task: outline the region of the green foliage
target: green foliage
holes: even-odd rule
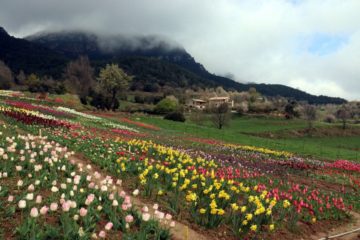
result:
[[[107,64],[106,67],[100,70],[99,78],[98,78],[100,86],[106,93],[113,94],[115,91],[115,95],[118,92],[126,89],[129,83],[132,79],[133,78],[129,76],[116,64]]]
[[[179,106],[177,101],[176,98],[172,97],[167,97],[163,99],[158,103],[157,104],[154,110],[155,112],[160,114],[164,114],[176,111]]]
[[[117,94],[122,91],[126,90],[130,81],[132,81],[132,77],[127,75],[121,68],[119,68],[117,64],[107,64],[106,67],[100,70],[99,79],[98,77],[100,92],[97,97],[98,101],[96,103],[105,108],[114,110],[118,108],[119,104],[117,98]]]
[[[172,113],[167,113],[169,114],[165,115],[164,119],[169,120],[181,122],[185,122],[186,119],[185,118],[184,114],[180,112],[170,112]]]
[[[295,117],[299,117],[299,113],[295,110],[296,105],[297,107],[297,102],[293,101],[290,102],[286,105],[284,110],[285,112],[285,116],[287,119],[291,119]]]

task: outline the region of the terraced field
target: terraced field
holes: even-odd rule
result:
[[[254,144],[243,144],[237,139],[216,137],[215,131],[204,137],[204,131],[194,129],[190,131],[181,131],[180,125],[149,117],[139,117],[115,113],[83,112],[70,108],[63,103],[24,97],[21,93],[1,92],[0,111],[0,219],[0,236],[5,239],[214,239],[314,239],[360,227],[358,216],[360,209],[360,163],[333,158],[329,162],[324,154],[319,158],[287,150]],[[252,137],[243,133],[243,139]],[[280,127],[272,130],[284,130]]]

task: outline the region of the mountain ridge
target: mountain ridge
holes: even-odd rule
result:
[[[340,104],[347,101],[341,98],[322,96],[316,96],[284,85],[274,84],[248,84],[240,83],[228,78],[209,73],[202,64],[198,63],[184,48],[175,43],[168,42],[156,36],[145,37],[147,36],[127,37],[114,35],[106,36],[89,32],[67,31],[37,34],[29,36],[24,39],[20,39],[9,36],[5,30],[0,28],[0,58],[15,71],[23,70],[57,77],[61,76],[63,70],[59,70],[65,67],[68,62],[77,58],[81,55],[87,55],[94,66],[98,69],[108,63],[117,63],[135,77],[135,82],[139,87],[151,84],[157,84],[161,86],[182,87],[213,87],[222,86],[226,89],[232,89],[240,91],[245,91],[254,86],[259,92],[267,96],[281,96],[311,103],[335,103]]]

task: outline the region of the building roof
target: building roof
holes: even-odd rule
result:
[[[206,102],[206,101],[201,99],[192,99],[192,101],[197,102],[207,103]]]
[[[208,101],[219,100],[227,100],[230,98],[228,97],[213,97],[208,99],[210,100]]]

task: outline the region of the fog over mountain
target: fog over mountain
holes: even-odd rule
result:
[[[161,36],[180,44],[210,71],[219,75],[231,75],[236,81],[264,83],[284,84],[316,94],[344,97],[348,99],[360,99],[360,69],[357,65],[360,61],[360,22],[357,17],[360,10],[360,0],[326,0],[322,1],[304,0],[245,0],[211,1],[201,0],[195,1],[185,0],[179,1],[157,0],[108,0],[100,2],[95,0],[60,1],[48,0],[13,0],[9,1],[1,0],[0,17],[0,25],[17,37],[23,37],[42,31],[75,30],[79,29],[104,34],[122,35],[122,42],[134,47],[141,43],[141,39],[128,41],[128,36]],[[111,50],[119,42],[113,38],[110,42],[103,38],[103,49]]]

